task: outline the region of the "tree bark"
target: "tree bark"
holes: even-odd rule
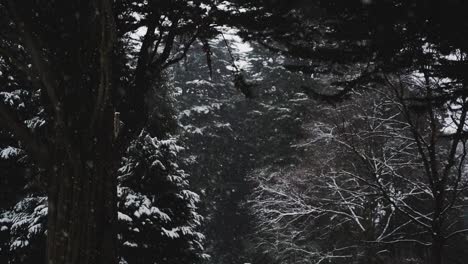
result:
[[[436,264],[442,264],[443,262],[443,251],[445,242],[444,238],[442,234],[442,226],[440,213],[440,200],[437,200],[436,203],[434,217],[432,225],[432,237],[431,258],[432,258],[431,263]]]
[[[431,252],[432,262],[430,263],[437,264],[442,264],[443,262],[443,242],[440,238],[434,237],[432,246],[431,250],[433,251]]]
[[[115,228],[117,217],[116,195],[117,190],[116,175],[116,155],[114,154],[112,141],[113,133],[108,129],[106,135],[99,135],[92,140],[71,142],[64,140],[57,144],[54,161],[50,174],[50,179],[48,193],[49,201],[47,244],[47,264],[98,264],[117,263],[116,252],[116,232]],[[81,144],[75,142],[86,142]]]

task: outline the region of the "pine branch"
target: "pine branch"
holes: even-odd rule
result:
[[[16,113],[7,106],[4,102],[0,101],[0,126],[5,128],[11,132],[17,139],[23,143],[25,148],[42,167],[47,167],[49,156],[49,152],[47,146],[35,138],[33,133],[30,130],[18,117]]]

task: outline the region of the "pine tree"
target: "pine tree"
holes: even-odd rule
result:
[[[2,129],[14,137],[13,146],[26,152],[35,170],[40,170],[44,177],[39,181],[48,198],[47,263],[116,263],[117,195],[117,171],[120,159],[127,146],[147,124],[149,115],[147,98],[157,90],[159,77],[168,66],[183,59],[194,40],[209,28],[211,18],[209,11],[212,1],[198,1],[194,3],[175,1],[165,4],[155,1],[146,2],[93,0],[70,3],[55,1],[40,3],[33,1],[0,1],[1,24],[0,52],[3,74],[12,77],[21,88],[38,97],[37,103],[44,120],[43,134],[30,128],[27,118],[2,99],[0,103],[0,122]],[[134,38],[136,30],[145,27],[150,29],[139,39]],[[2,84],[1,92],[12,92]]]
[[[120,169],[118,196],[119,220],[120,224],[119,235],[121,256],[125,263],[194,263],[204,257],[202,244],[204,237],[198,230],[201,224],[202,218],[196,211],[199,199],[198,195],[188,189],[189,185],[187,174],[179,168],[177,161],[179,153],[182,148],[178,146],[174,138],[159,140],[150,136],[147,132],[143,131],[136,140],[132,142],[123,161],[123,165]]]

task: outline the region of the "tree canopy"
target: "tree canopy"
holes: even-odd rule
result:
[[[0,160],[2,191],[0,229],[0,259],[14,263],[29,263],[40,257],[48,263],[167,263],[209,261],[203,245],[206,233],[208,250],[217,254],[211,262],[249,262],[250,257],[258,262],[354,261],[384,263],[393,257],[429,259],[436,264],[444,264],[453,246],[466,231],[458,219],[466,203],[465,149],[468,102],[466,68],[468,20],[464,18],[468,5],[465,1],[343,0],[280,0],[215,0],[171,1],[90,0],[74,1],[0,0]],[[399,242],[409,242],[424,253],[406,253]],[[225,238],[217,234],[227,226]],[[229,255],[219,252],[233,248]],[[337,232],[349,234],[353,241]],[[280,244],[279,237],[290,241]]]

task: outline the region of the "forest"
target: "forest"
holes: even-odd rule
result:
[[[77,0],[0,0],[0,264],[417,264],[464,264],[468,255],[468,49],[468,1],[461,0]]]

